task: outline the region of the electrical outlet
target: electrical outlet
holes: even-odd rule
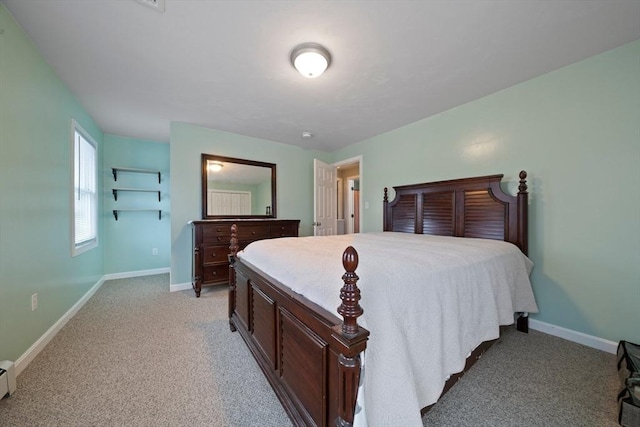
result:
[[[152,248],[152,255],[158,255],[158,248]]]
[[[35,311],[38,307],[38,297],[37,293],[34,293],[31,297],[31,307],[32,311]]]

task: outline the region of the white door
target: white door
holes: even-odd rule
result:
[[[336,234],[337,211],[336,206],[336,167],[325,163],[314,158],[314,235],[319,236],[332,235]]]

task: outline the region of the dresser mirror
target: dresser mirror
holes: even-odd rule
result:
[[[229,218],[276,218],[276,164],[207,154],[201,154],[202,195],[202,219]]]

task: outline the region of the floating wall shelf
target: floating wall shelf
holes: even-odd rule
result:
[[[158,195],[158,201],[162,200],[161,199],[161,194],[160,190],[145,189],[125,188],[113,188],[112,191],[115,200],[117,201],[117,196],[119,191],[134,192],[146,192],[157,193]]]
[[[146,211],[145,212],[153,211],[151,212],[158,212],[158,219],[161,220],[162,216],[162,211],[158,209],[115,209],[114,211],[113,209],[113,214],[116,221],[118,220],[118,216],[119,212],[131,212],[135,211],[140,212]]]
[[[158,183],[162,182],[161,181],[161,172],[156,170],[142,169],[135,168],[113,167],[111,168],[114,179],[114,181],[117,181],[117,175],[118,171],[123,172],[142,173],[153,174],[158,176]]]

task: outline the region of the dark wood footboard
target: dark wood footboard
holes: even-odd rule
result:
[[[295,293],[279,282],[245,264],[237,256],[237,227],[233,224],[229,259],[230,263],[229,315],[231,331],[238,331],[247,344],[294,424],[298,426],[352,426],[360,374],[360,353],[365,349],[369,332],[358,326],[357,319],[363,311],[359,304],[360,292],[357,286],[358,277],[355,272],[358,262],[358,255],[354,248],[348,247],[343,254],[343,264],[346,272],[343,276],[344,285],[340,296],[342,303],[338,309],[341,319]]]

